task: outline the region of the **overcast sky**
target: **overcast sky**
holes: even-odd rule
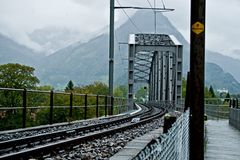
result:
[[[19,42],[37,49],[39,46],[30,40],[27,35],[36,29],[52,26],[68,28],[79,32],[84,35],[100,31],[109,24],[109,0],[0,0],[0,32],[14,39]],[[206,38],[207,44],[207,48],[221,53],[240,58],[240,50],[238,54],[235,52],[240,49],[240,23],[239,19],[240,13],[240,0],[207,0],[207,34]],[[184,36],[188,41],[189,37],[189,26],[190,0],[164,0],[166,7],[175,9],[175,11],[170,13],[165,14]],[[145,6],[149,7],[147,0],[117,0],[123,5]],[[123,22],[126,17],[121,11],[116,11],[116,20],[118,24]],[[156,0],[158,6],[161,7],[161,0]],[[150,1],[153,5],[153,0],[149,0]],[[116,6],[118,5],[116,0]]]

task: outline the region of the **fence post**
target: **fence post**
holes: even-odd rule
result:
[[[232,102],[233,108],[235,108],[235,99],[233,99]]]
[[[123,111],[123,107],[124,101],[123,103],[124,99],[122,98],[121,97],[121,102],[120,113],[124,112]]]
[[[105,96],[105,118],[107,116],[107,112],[108,102],[108,96]]]
[[[53,104],[54,106],[53,101],[53,93],[54,95],[53,90],[51,90],[50,93],[50,113],[49,117],[50,115],[49,119],[50,117],[49,124],[52,124],[53,122]]]
[[[217,115],[217,119],[221,118],[220,115],[220,108],[219,101],[217,99],[217,104],[218,110],[216,111],[218,111]]]
[[[110,111],[110,115],[113,115],[114,103],[114,98],[115,97],[111,96],[111,100]]]
[[[190,72],[188,72],[187,75],[186,89],[186,93],[185,98],[186,96],[185,100],[184,113],[190,106],[190,97],[191,93],[190,86]]]
[[[236,107],[238,110],[238,99],[236,97]]]
[[[99,95],[97,95],[96,98],[96,116],[98,119],[99,115]]]
[[[177,117],[175,115],[167,114],[165,115],[164,116],[164,122],[163,133],[167,133],[168,131],[176,121]]]
[[[85,94],[85,103],[84,114],[84,118],[86,121],[87,117],[87,103],[88,105],[87,98],[87,94]]]
[[[72,116],[73,102],[73,93],[71,91],[70,96],[70,108],[69,117],[73,118],[72,117]]]
[[[27,91],[25,88],[23,91],[23,98],[22,96],[23,100],[23,104],[22,119],[22,128],[26,128],[26,121],[27,107]]]

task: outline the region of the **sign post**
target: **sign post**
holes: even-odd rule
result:
[[[190,87],[191,87],[190,108],[190,160],[204,160],[204,77],[205,55],[205,10],[206,0],[191,0],[191,39],[190,44],[191,42],[190,49],[190,78],[191,82]]]

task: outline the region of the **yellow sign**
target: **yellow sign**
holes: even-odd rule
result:
[[[198,22],[197,22],[193,24],[192,27],[192,31],[198,35],[199,34],[203,32],[204,30],[204,25],[202,23]]]

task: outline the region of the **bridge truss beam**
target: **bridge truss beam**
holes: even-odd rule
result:
[[[174,36],[167,35],[161,34],[134,34],[129,36],[129,46],[128,69],[128,92],[129,104],[130,108],[133,104],[134,96],[134,83],[145,82],[148,84],[149,94],[149,101],[172,101],[176,104],[180,101],[181,97],[182,63],[182,45],[178,42]]]

